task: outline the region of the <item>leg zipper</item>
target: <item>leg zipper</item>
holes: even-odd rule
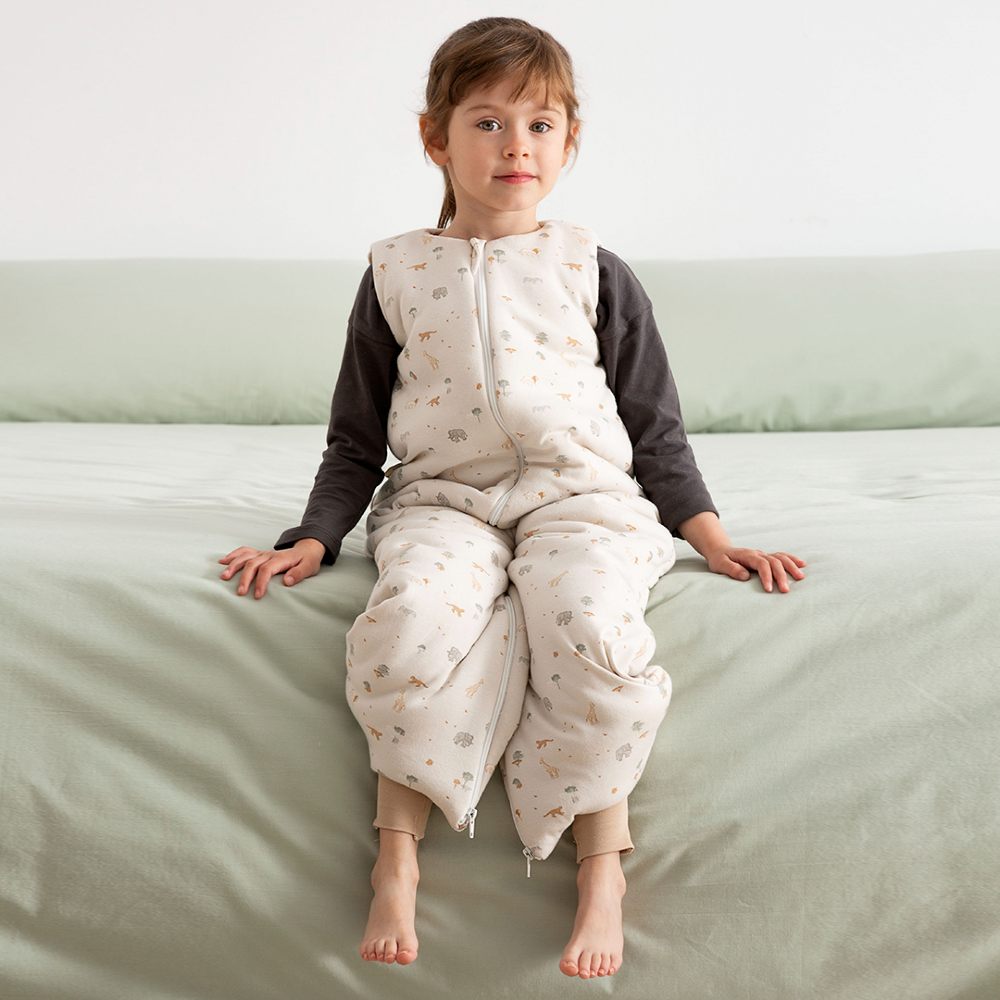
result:
[[[508,643],[500,686],[489,723],[483,737],[483,747],[477,772],[470,798],[474,803],[478,801],[481,784],[485,775],[486,758],[507,690],[515,654],[516,618],[512,599],[506,593],[502,598],[506,606],[508,621]],[[473,804],[467,811],[458,829],[463,830],[468,826],[470,833],[470,839],[474,839],[474,826],[477,809]]]
[[[527,877],[530,878],[530,866],[532,860],[541,860],[533,858],[533,848],[525,847],[522,852],[526,859],[527,865]]]

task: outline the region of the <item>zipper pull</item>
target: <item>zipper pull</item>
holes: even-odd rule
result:
[[[470,839],[474,839],[475,818],[477,814],[477,810],[474,806],[467,814],[467,822],[470,833]]]
[[[521,853],[526,857],[527,863],[527,877],[530,878],[530,865],[532,858],[532,848],[525,847]]]

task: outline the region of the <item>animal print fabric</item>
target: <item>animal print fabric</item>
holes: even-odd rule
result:
[[[519,838],[533,861],[547,858],[578,813],[595,813],[626,799],[640,777],[671,697],[670,675],[652,662],[656,640],[643,618],[651,586],[675,563],[673,537],[631,475],[631,447],[601,366],[593,330],[597,290],[596,237],[584,227],[551,220],[535,232],[486,241],[442,238],[434,230],[418,230],[372,244],[371,256],[380,303],[401,349],[388,430],[390,448],[399,459],[366,519],[367,545],[379,572],[371,596],[348,633],[346,694],[352,711],[367,736],[372,769],[423,793],[442,810],[453,829],[474,832],[475,808],[492,773],[499,765]]]

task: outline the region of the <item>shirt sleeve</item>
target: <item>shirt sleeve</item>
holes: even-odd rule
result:
[[[322,564],[333,565],[339,554],[343,537],[354,528],[371,501],[375,489],[384,478],[383,466],[387,449],[386,430],[400,349],[383,315],[374,288],[371,263],[362,277],[348,323],[346,342],[338,379],[333,394],[325,449],[300,525],[285,530],[274,544],[275,550],[288,548],[301,538],[314,537],[326,546]]]
[[[636,276],[620,257],[598,246],[599,281],[596,334],[608,384],[615,394],[619,414],[633,445],[633,475],[649,499],[656,505],[662,522],[675,538],[683,538],[677,526],[690,517],[707,510],[720,517],[698,468],[684,428],[677,391],[663,341],[654,319],[652,303]]]

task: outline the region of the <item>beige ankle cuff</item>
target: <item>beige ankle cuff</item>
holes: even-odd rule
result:
[[[624,854],[630,854],[634,849],[628,825],[628,802],[627,797],[614,805],[596,813],[580,814],[576,816],[572,825],[573,836],[577,846],[577,864],[590,855],[618,851]]]
[[[372,827],[392,829],[410,833],[416,841],[423,839],[432,803],[429,798],[409,787],[396,782],[379,772],[378,777],[377,812]]]

